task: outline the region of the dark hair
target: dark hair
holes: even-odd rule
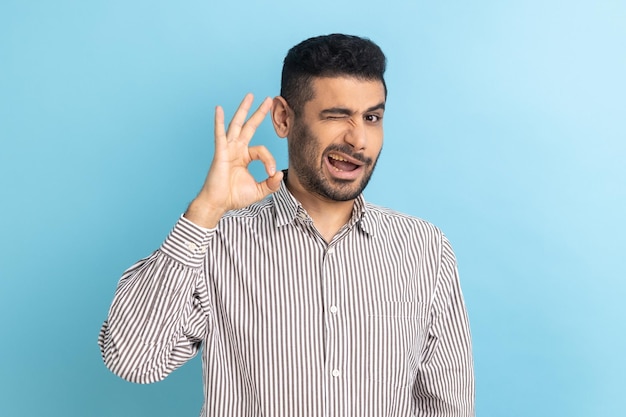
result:
[[[365,80],[380,80],[383,84],[386,96],[387,90],[383,76],[386,68],[386,58],[379,46],[367,38],[341,34],[331,34],[307,39],[289,50],[284,60],[281,83],[281,95],[297,115],[301,112],[305,103],[314,97],[311,82],[314,77],[326,77],[349,76]]]

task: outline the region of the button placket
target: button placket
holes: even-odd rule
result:
[[[344,343],[341,339],[343,333],[339,302],[341,293],[342,279],[341,261],[339,257],[339,251],[336,245],[337,241],[333,241],[326,250],[326,254],[324,262],[324,287],[325,321],[328,334],[327,357],[326,367],[329,380],[328,392],[331,409],[335,409],[342,398],[336,396],[340,391],[340,387],[342,384],[343,368],[342,347]]]

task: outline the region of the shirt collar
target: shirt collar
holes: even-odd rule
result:
[[[291,223],[298,218],[308,218],[308,215],[300,203],[291,193],[287,188],[285,181],[286,179],[286,170],[285,172],[285,179],[281,182],[279,190],[274,193],[273,197],[277,227],[281,227]],[[351,220],[347,223],[351,226],[356,223],[363,231],[371,236],[375,236],[377,231],[377,223],[374,212],[368,206],[364,199],[363,194],[360,194],[355,200]]]
[[[298,216],[299,212],[305,212],[301,205],[289,191],[286,186],[285,180],[283,180],[278,191],[276,191],[273,195],[274,206],[276,215],[276,223],[277,227],[281,227],[291,223]]]

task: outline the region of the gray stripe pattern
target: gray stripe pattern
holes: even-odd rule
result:
[[[434,226],[421,220],[367,203],[360,197],[356,200],[351,221],[327,244],[315,229],[311,219],[284,186],[271,197],[242,210],[226,213],[215,230],[202,229],[181,217],[159,250],[129,268],[120,280],[110,311],[98,338],[105,364],[116,374],[132,382],[149,383],[160,381],[202,349],[205,400],[201,416],[361,416],[474,416],[474,376],[468,320],[460,286],[454,254],[446,237]]]

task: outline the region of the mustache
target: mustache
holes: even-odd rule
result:
[[[334,144],[327,147],[324,153],[327,154],[334,151],[337,152],[342,153],[365,164],[370,165],[372,164],[373,160],[372,158],[364,156],[362,153],[354,153],[351,146],[347,145],[338,144]]]

